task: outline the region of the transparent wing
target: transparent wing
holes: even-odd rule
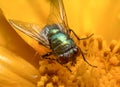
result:
[[[66,33],[68,32],[69,27],[68,26],[66,13],[64,7],[63,0],[49,0],[50,2],[51,7],[50,5],[51,9],[50,7],[50,13],[48,18],[48,22],[46,23],[51,24],[60,24],[60,26],[64,27],[60,29]]]
[[[13,27],[14,28],[19,30],[30,37],[36,40],[41,44],[49,48],[49,42],[47,38],[45,38],[45,35],[41,33],[40,32],[40,27],[37,25],[29,23],[19,21],[15,20],[9,20],[10,23]]]

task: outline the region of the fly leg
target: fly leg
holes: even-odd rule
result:
[[[66,68],[71,72],[73,71],[67,66],[64,67]]]
[[[72,71],[67,65],[63,65],[65,64],[63,63],[59,60],[59,58],[55,60],[61,65],[67,69],[68,69],[68,71],[72,72]]]
[[[89,65],[93,67],[97,68],[97,66],[95,66],[89,63],[86,59],[81,49],[79,47],[80,51],[80,52],[82,56],[84,61]]]
[[[94,35],[95,34],[92,34],[84,38],[79,38],[75,32],[73,30],[69,29],[69,34],[72,32],[79,41],[81,40],[85,40],[90,38],[90,37]],[[86,59],[83,52],[82,51],[80,47],[79,50],[80,48],[80,52],[84,61],[89,65],[93,67],[97,68],[97,66],[91,65]]]
[[[52,53],[53,52],[49,52],[41,56],[44,58],[45,58],[51,55]]]
[[[49,52],[47,53],[43,55],[42,54],[42,58],[52,60],[57,60],[55,59],[49,58],[48,56],[52,55],[52,52]]]
[[[76,60],[73,60],[71,64],[73,66],[75,66],[76,62]]]
[[[95,34],[92,34],[84,38],[79,38],[75,32],[71,29],[69,29],[69,33],[71,33],[72,32],[78,40],[85,40],[89,38]]]
[[[43,55],[41,56],[46,59],[51,60],[57,61],[60,65],[64,65],[58,60],[60,59],[54,59],[47,57],[53,54],[51,53],[53,52],[49,52]],[[66,68],[71,72],[72,72],[68,66],[63,66]]]

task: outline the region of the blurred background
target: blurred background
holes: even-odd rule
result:
[[[77,34],[80,37],[85,34],[89,32],[89,33],[93,33],[96,35],[104,36],[103,37],[109,44],[111,40],[120,40],[120,0],[63,0],[64,2],[66,12],[68,20],[68,23],[71,29],[73,29]],[[9,24],[6,19],[13,19],[31,23],[34,23],[40,25],[41,29],[46,24],[47,18],[49,14],[50,8],[50,4],[49,6],[48,0],[0,0],[0,10],[1,8],[0,15],[0,46],[3,46],[26,58],[27,59],[33,57],[36,51],[32,48],[34,48],[37,50],[41,51],[38,46],[39,45],[36,45],[34,41],[25,36],[19,32],[19,36],[18,35],[15,31]],[[20,36],[23,36],[21,37],[23,38],[22,40]],[[28,44],[24,43],[27,42]],[[28,46],[31,45],[32,47]],[[23,52],[24,50],[24,54]]]
[[[96,34],[102,35],[105,39],[109,41],[114,39],[119,40],[120,29],[120,1],[118,0],[112,1],[114,0],[63,0],[64,2],[65,7],[68,19],[69,26],[77,33],[79,34],[79,36],[85,33],[86,32],[92,32]],[[27,22],[31,22],[39,24],[42,28],[45,24],[49,13],[49,3],[46,3],[48,0],[11,0],[0,0],[0,7],[3,11],[7,18],[22,20]]]

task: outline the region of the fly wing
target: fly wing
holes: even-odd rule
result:
[[[46,37],[45,39],[45,36],[42,36],[45,34],[41,34],[40,31],[40,27],[38,25],[30,23],[23,22],[15,20],[9,20],[10,23],[13,27],[14,28],[19,30],[25,34],[39,42],[41,44],[45,46],[46,47],[50,48],[49,46],[49,42]]]
[[[63,1],[64,0],[49,0],[50,2],[50,6],[51,4],[50,9],[50,13],[48,19],[48,24],[59,24],[60,26],[60,30],[66,33],[68,33],[68,29],[69,29],[68,25],[67,18],[64,6]]]

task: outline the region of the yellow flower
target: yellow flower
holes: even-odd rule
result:
[[[89,32],[94,32],[95,36],[89,39],[84,41],[80,41],[80,46],[85,54],[86,58],[92,65],[95,65],[99,68],[94,68],[88,65],[82,60],[82,56],[78,56],[75,66],[68,65],[72,71],[71,73],[64,67],[56,62],[51,60],[42,59],[39,57],[49,51],[46,47],[40,45],[34,40],[27,36],[21,32],[12,28],[8,22],[8,19],[13,19],[22,21],[30,23],[34,23],[40,25],[41,29],[46,24],[47,18],[49,14],[49,3],[46,3],[46,0],[0,0],[0,57],[0,87],[57,87],[119,87],[120,85],[120,43],[119,39],[120,29],[120,15],[119,11],[120,5],[120,1],[100,0],[63,0],[65,7],[68,19],[69,26],[74,30],[79,37]],[[105,42],[112,42],[109,45]],[[40,55],[36,55],[37,51]],[[104,36],[102,37],[98,35]]]

